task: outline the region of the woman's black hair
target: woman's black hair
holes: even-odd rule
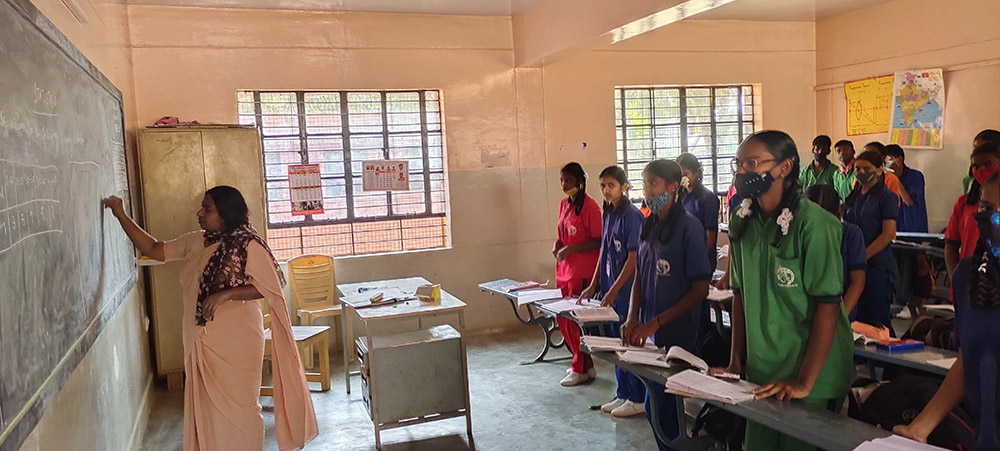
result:
[[[782,179],[783,187],[783,194],[778,206],[778,212],[786,208],[794,211],[798,206],[802,191],[801,183],[799,179],[800,167],[798,151],[794,141],[786,132],[775,130],[764,130],[748,136],[742,143],[741,147],[752,142],[759,142],[763,144],[779,165],[789,159],[792,163],[791,171]],[[739,221],[730,234],[730,238],[737,241],[742,238],[749,221]],[[754,214],[759,210],[759,204],[757,199],[752,199],[752,205],[751,209]],[[779,231],[771,244],[776,246],[782,236]]]
[[[837,215],[837,211],[840,207],[840,198],[837,192],[832,185],[826,184],[817,184],[809,187],[804,190],[804,197],[816,203],[832,214]]]
[[[995,142],[1000,143],[1000,131],[992,129],[984,129],[975,136],[974,141],[979,140],[987,142]]]
[[[586,197],[586,183],[587,177],[586,173],[580,164],[576,162],[570,162],[561,168],[560,173],[574,177],[577,183],[579,190],[577,194],[571,199],[571,203],[574,207],[574,213],[579,216]]]
[[[969,295],[970,305],[975,308],[990,309],[994,307],[1000,298],[1000,287],[993,283],[993,276],[1000,266],[997,258],[987,247],[981,239],[973,254],[973,262],[982,262],[970,265],[969,270],[971,274],[969,286]]]
[[[857,156],[855,160],[863,160],[867,161],[877,168],[882,168],[884,165],[884,159],[881,153],[875,150],[866,150]],[[862,183],[856,183],[847,197],[844,202],[844,206],[853,206],[862,189]],[[884,183],[884,179],[880,178],[877,183],[878,184]]]
[[[659,159],[651,162],[644,168],[643,173],[649,173],[663,180],[668,185],[675,183],[679,183],[682,177],[681,167],[675,162],[665,159]],[[685,212],[675,194],[673,205],[664,220],[665,226],[661,228],[658,238],[661,242],[665,243],[669,241],[672,235],[674,227],[673,226],[677,219]],[[651,214],[644,222],[641,228],[640,238],[645,241],[660,220],[657,214]],[[678,189],[678,192],[683,190]]]
[[[994,156],[1000,161],[1000,141],[986,141],[986,142],[975,148],[971,154],[970,159],[976,156],[985,154]],[[966,204],[969,205],[978,205],[981,198],[981,192],[982,188],[972,175],[971,164],[968,174],[972,179],[969,191],[967,195]]]
[[[613,165],[614,166],[609,166],[603,169],[599,176],[601,178],[608,176],[614,178],[622,187],[628,185],[627,175],[623,169],[619,166]]]
[[[249,223],[249,209],[243,196],[238,189],[229,186],[221,185],[209,189],[205,194],[211,197],[215,204],[216,210],[222,219],[227,232],[232,231],[248,223]]]
[[[905,153],[902,147],[896,144],[890,144],[885,146],[885,152],[887,156],[895,158],[901,157],[905,159]]]
[[[878,153],[882,155],[883,159],[886,155],[886,146],[878,141],[873,141],[868,143],[863,147],[872,147],[879,152]]]
[[[702,165],[695,155],[691,153],[682,153],[676,157],[675,161],[681,168],[686,169],[692,172],[702,173]]]

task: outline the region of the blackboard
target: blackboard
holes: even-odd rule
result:
[[[129,191],[121,94],[28,0],[0,0],[0,279],[0,450],[17,450],[136,281],[137,271],[134,250],[114,218],[101,209],[101,199],[113,193],[129,200]]]

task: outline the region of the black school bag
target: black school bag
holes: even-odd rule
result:
[[[902,374],[891,381],[877,382],[867,379],[860,379],[853,384],[849,401],[848,416],[890,431],[897,425],[911,423],[937,392],[941,382],[938,378],[911,374]],[[928,443],[937,446],[957,450],[973,450],[974,436],[969,415],[963,406],[958,406],[950,413],[928,437]],[[875,388],[864,400],[858,400],[858,393],[866,389],[870,390]]]
[[[742,449],[745,434],[746,420],[736,415],[707,403],[696,416],[692,434],[696,436],[702,431],[721,445],[718,449],[729,451],[738,451]],[[729,363],[731,343],[728,339],[720,335],[713,323],[710,328],[705,331],[700,346],[699,356],[711,367],[726,367]]]

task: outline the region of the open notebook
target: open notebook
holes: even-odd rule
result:
[[[753,390],[759,386],[744,380],[734,381],[725,381],[694,370],[685,370],[668,378],[666,382],[666,391],[671,394],[713,400],[730,404],[736,404],[754,399]]]
[[[600,301],[588,300],[582,302],[578,304],[576,299],[571,298],[561,299],[561,300],[545,304],[543,308],[557,314],[567,312],[583,322],[617,322],[621,319],[612,307],[606,307],[602,306]]]
[[[692,368],[702,372],[707,372],[709,367],[705,361],[679,346],[673,346],[665,353],[658,350],[653,351],[647,350],[627,350],[620,354],[620,360],[626,363],[639,364],[664,368]]]
[[[944,450],[944,448],[917,442],[897,435],[893,435],[888,437],[871,440],[863,443],[854,450],[856,451],[925,451]]]

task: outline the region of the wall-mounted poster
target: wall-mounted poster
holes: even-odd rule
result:
[[[893,103],[893,74],[879,77],[865,79],[845,83],[844,87],[847,104],[847,134],[851,136],[876,133],[883,133],[889,131],[889,127]]]
[[[308,164],[304,165],[288,165],[290,196],[292,207],[292,214],[297,216],[323,213],[323,196],[321,182],[320,167],[316,164]]]
[[[368,161],[363,163],[363,191],[409,191],[409,172],[408,161],[379,160],[381,161]]]
[[[945,106],[945,93],[942,69],[927,69],[925,70],[909,70],[895,73],[892,117],[889,143],[911,148],[942,149],[943,113]]]

